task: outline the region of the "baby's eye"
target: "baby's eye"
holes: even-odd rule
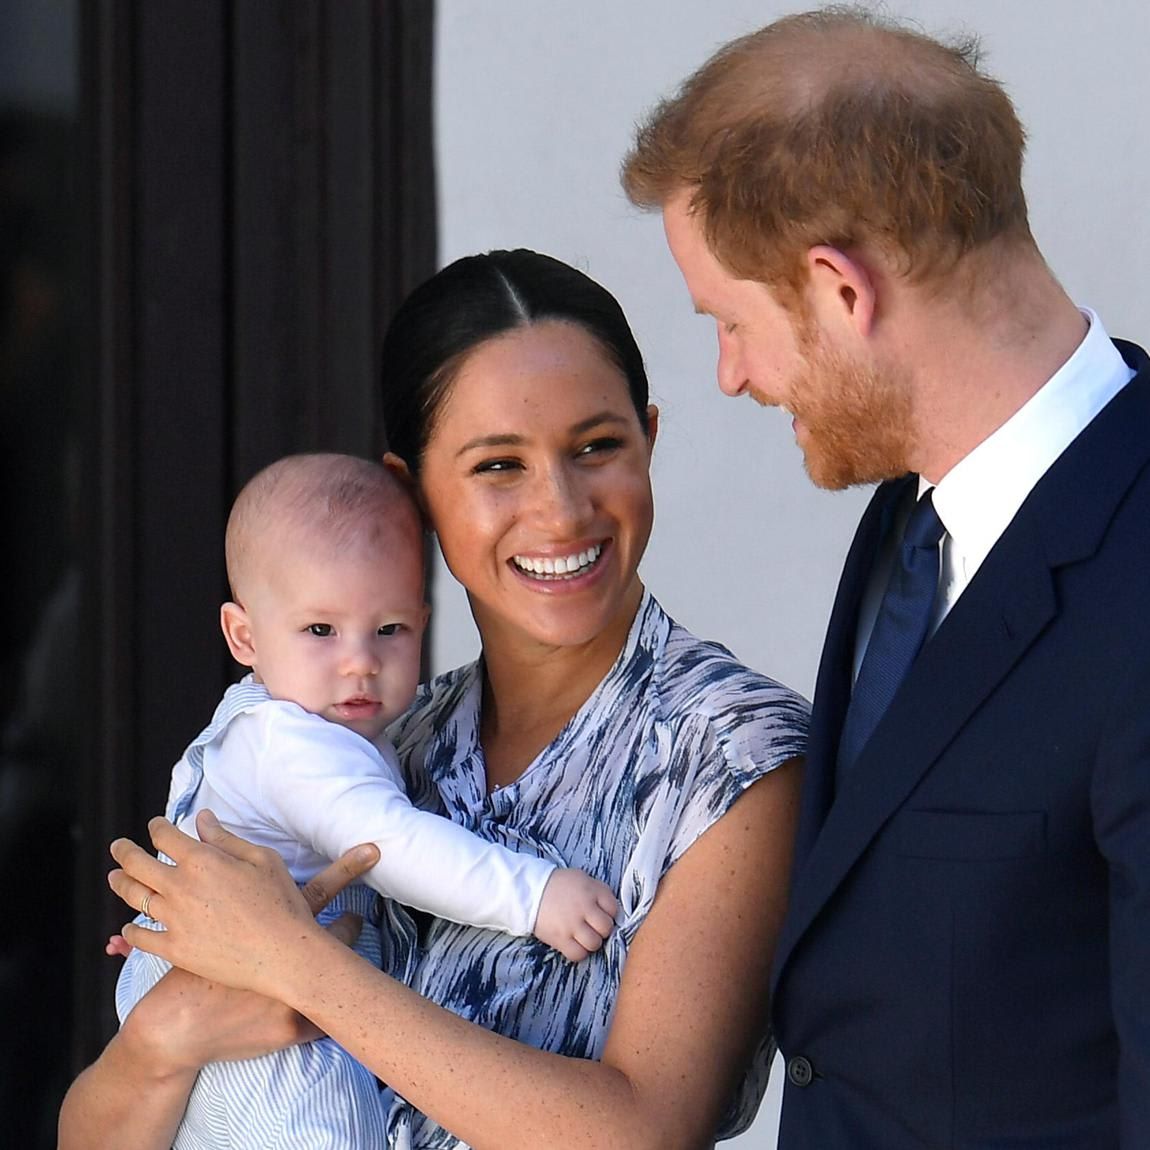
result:
[[[313,623],[306,628],[307,632],[314,636],[322,638],[329,637],[333,634],[333,629],[330,624],[322,623]]]
[[[378,634],[385,637],[392,636],[400,632],[403,628],[402,623],[389,623],[381,626],[378,630]]]

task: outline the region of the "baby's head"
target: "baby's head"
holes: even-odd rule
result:
[[[422,635],[428,614],[423,595],[423,542],[419,513],[407,488],[381,464],[341,454],[310,454],[285,457],[261,471],[243,488],[230,513],[226,537],[227,568],[233,599],[221,607],[221,624],[233,658],[250,668],[275,698],[287,700],[373,740],[409,705],[418,684]]]

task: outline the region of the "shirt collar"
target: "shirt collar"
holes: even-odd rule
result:
[[[1070,358],[1027,403],[948,472],[934,489],[934,506],[953,541],[961,551],[968,566],[977,567],[993,547],[1043,474],[1087,425],[1134,375],[1108,337],[1100,318],[1090,309],[1081,309],[1089,325],[1085,337]],[[920,494],[931,485],[920,478]]]

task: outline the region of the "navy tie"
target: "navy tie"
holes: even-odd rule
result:
[[[933,507],[931,489],[919,499],[908,521],[853,690],[846,714],[837,761],[839,773],[847,770],[864,747],[901,684],[928,635],[939,579],[939,544],[945,529]]]

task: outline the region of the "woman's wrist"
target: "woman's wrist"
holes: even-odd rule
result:
[[[301,929],[293,931],[291,938],[269,949],[276,957],[265,965],[265,975],[269,979],[264,992],[303,1015],[309,1016],[325,983],[330,983],[348,960],[354,961],[359,958],[351,948],[351,941],[343,940],[319,924],[299,924]]]

